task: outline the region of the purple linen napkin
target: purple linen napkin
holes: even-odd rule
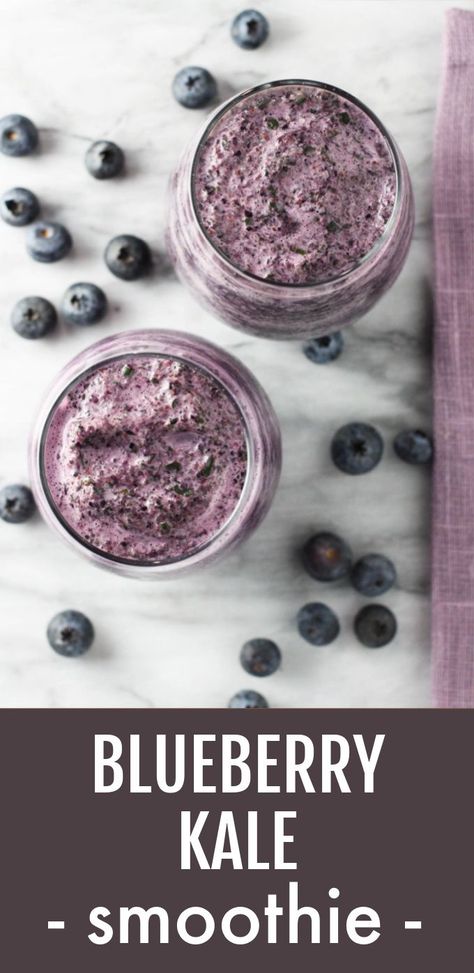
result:
[[[442,707],[474,707],[474,11],[452,9],[447,12],[443,81],[435,135],[434,172],[434,195],[435,291],[436,313],[434,363],[434,411],[435,449],[432,539],[432,611],[433,689],[435,705]]]

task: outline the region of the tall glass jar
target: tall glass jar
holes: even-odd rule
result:
[[[180,278],[205,307],[231,326],[259,336],[284,339],[300,339],[327,334],[348,324],[366,313],[394,282],[401,270],[408,252],[414,225],[414,205],[410,179],[405,161],[394,140],[374,114],[353,96],[333,86],[313,81],[282,80],[256,86],[235,96],[217,109],[184,153],[170,184],[170,206],[167,239],[170,257]],[[272,92],[283,86],[310,87],[333,93],[363,112],[374,123],[392,158],[396,185],[395,203],[382,234],[372,247],[354,266],[337,276],[311,283],[284,283],[255,276],[232,262],[215,244],[204,229],[196,206],[195,179],[197,163],[206,140],[226,113],[230,113],[246,99]]]
[[[234,357],[206,340],[178,331],[156,329],[121,333],[93,344],[66,365],[48,390],[41,405],[31,437],[29,454],[31,482],[38,507],[46,522],[73,548],[95,564],[126,576],[149,579],[175,576],[212,562],[232,550],[253,532],[269,509],[278,483],[281,466],[281,442],[278,422],[267,395],[248,369]],[[226,522],[220,525],[217,532],[185,557],[175,556],[158,560],[142,560],[118,556],[91,544],[66,517],[53,496],[52,484],[48,482],[45,455],[48,433],[58,409],[85,377],[98,373],[109,365],[124,360],[124,374],[132,370],[136,356],[164,359],[185,364],[201,373],[230,398],[241,423],[246,449],[245,477],[239,499]],[[101,404],[98,400],[96,408],[99,417]]]

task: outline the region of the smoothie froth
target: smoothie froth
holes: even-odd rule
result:
[[[45,435],[43,454],[44,474],[52,501],[64,520],[84,542],[112,556],[128,560],[160,563],[187,557],[211,540],[230,518],[241,496],[247,469],[247,448],[244,422],[238,408],[221,384],[203,371],[180,360],[147,354],[139,354],[101,364],[77,380],[53,409]]]
[[[338,93],[310,84],[287,84],[263,89],[230,106],[208,131],[195,162],[193,189],[197,216],[209,239],[236,267],[265,280],[291,284],[309,284],[333,278],[351,270],[367,255],[382,235],[392,213],[397,193],[397,178],[391,148],[375,121],[361,108]]]

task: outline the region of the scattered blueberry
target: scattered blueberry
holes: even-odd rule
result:
[[[273,674],[279,667],[281,663],[281,653],[279,648],[273,641],[263,638],[257,638],[247,641],[243,646],[240,655],[240,660],[243,667],[250,674],[261,677]]]
[[[87,326],[95,324],[103,318],[107,310],[107,298],[101,288],[91,283],[75,283],[68,288],[63,297],[61,307],[62,314],[69,323],[79,326]]]
[[[379,648],[384,646],[390,642],[395,636],[397,629],[397,624],[395,616],[390,609],[385,606],[376,604],[366,606],[360,610],[355,619],[354,624],[354,630],[357,637],[361,643],[370,648]]]
[[[26,339],[38,339],[47,335],[55,328],[57,321],[57,316],[55,308],[47,299],[36,296],[21,298],[13,309],[11,316],[11,324],[16,333]]]
[[[318,364],[325,364],[333,361],[338,358],[343,349],[344,343],[344,339],[341,332],[333,332],[332,334],[312,339],[304,344],[303,349],[306,356],[311,362]]]
[[[236,44],[242,48],[247,49],[255,49],[261,46],[268,37],[269,29],[269,24],[267,19],[263,14],[256,10],[252,9],[246,9],[237,15],[232,23],[231,30],[231,35]]]
[[[382,438],[377,430],[372,426],[364,423],[354,422],[341,427],[334,435],[331,446],[331,455],[334,463],[339,470],[350,475],[358,475],[368,473],[378,464],[382,456],[384,447]]]
[[[375,597],[384,593],[392,587],[396,580],[396,570],[392,561],[383,555],[377,554],[368,554],[359,559],[353,567],[351,574],[351,580],[354,587],[359,593],[368,597]]]
[[[110,271],[118,278],[129,281],[135,280],[143,276],[149,268],[151,261],[151,255],[148,245],[141,239],[132,235],[124,234],[115,237],[108,242],[104,255],[105,263]]]
[[[339,634],[340,630],[340,626],[338,618],[330,607],[322,603],[315,602],[304,605],[299,611],[297,617],[297,625],[301,636],[312,645],[321,646],[329,644],[335,640]]]
[[[67,229],[61,223],[41,221],[32,225],[27,232],[27,251],[32,258],[40,262],[49,263],[60,260],[68,254],[72,245],[72,239]]]
[[[16,114],[11,114],[0,119],[0,149],[5,155],[18,157],[31,154],[36,148],[38,144],[38,132],[35,126],[31,120],[24,116]]]
[[[217,87],[215,79],[207,69],[197,66],[189,66],[183,68],[175,75],[172,86],[173,94],[175,98],[182,106],[193,109],[203,107],[207,105],[215,99],[217,95]]]
[[[119,146],[112,142],[103,140],[99,140],[91,144],[86,153],[85,158],[85,164],[88,171],[93,177],[99,180],[108,179],[114,177],[120,173],[124,166],[124,155],[122,150]]]
[[[256,708],[268,708],[268,703],[264,697],[258,692],[251,690],[241,690],[234,695],[230,700],[228,706],[230,708],[243,708],[247,709]]]
[[[302,555],[304,566],[309,575],[319,581],[326,582],[335,581],[345,577],[349,574],[352,562],[352,552],[347,543],[337,535],[328,531],[323,531],[312,536],[304,546]]]
[[[14,524],[22,523],[31,518],[35,510],[35,504],[32,492],[28,487],[18,484],[4,486],[0,491],[0,518],[6,522]]]
[[[53,617],[47,628],[47,636],[50,646],[61,655],[71,657],[76,657],[85,653],[90,647],[94,638],[94,630],[90,621],[83,613],[73,610],[66,610]]]
[[[433,455],[433,445],[432,440],[427,434],[420,430],[409,430],[400,432],[395,438],[393,445],[395,452],[399,458],[408,463],[417,465],[430,463]]]
[[[21,227],[31,223],[39,215],[39,203],[37,198],[30,190],[20,187],[16,187],[4,193],[0,199],[0,216],[6,223],[12,226]]]

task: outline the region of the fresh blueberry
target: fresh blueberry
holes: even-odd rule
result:
[[[359,593],[368,597],[375,597],[384,593],[392,587],[396,580],[396,570],[392,561],[383,555],[377,554],[368,554],[359,559],[353,567],[351,574],[351,580],[354,587]]]
[[[273,674],[279,667],[281,663],[281,653],[279,648],[273,641],[263,638],[257,638],[247,641],[243,646],[240,655],[240,660],[245,671],[255,676],[263,677]]]
[[[124,155],[122,150],[119,146],[112,142],[103,140],[99,140],[91,144],[86,153],[85,158],[85,164],[88,171],[93,177],[99,180],[108,179],[114,177],[120,173],[124,166]]]
[[[268,37],[269,29],[269,24],[267,19],[263,14],[256,10],[252,9],[246,9],[237,15],[232,23],[231,30],[231,34],[232,38],[239,47],[246,49],[255,49],[261,46]]]
[[[112,238],[107,245],[104,255],[105,262],[108,268],[116,277],[128,281],[136,280],[144,275],[150,267],[151,257],[148,245],[141,239],[133,235],[123,234]]]
[[[18,484],[4,486],[0,491],[0,518],[6,522],[14,524],[22,523],[31,518],[35,510],[35,504],[32,492],[28,487]]]
[[[21,298],[13,309],[11,316],[11,324],[16,333],[26,339],[38,339],[47,335],[55,328],[57,321],[57,316],[55,308],[47,299],[36,296]]]
[[[302,554],[304,567],[310,576],[319,581],[326,582],[335,581],[345,577],[349,574],[352,562],[352,552],[347,543],[337,535],[328,531],[323,531],[312,536],[304,546]]]
[[[20,187],[16,187],[4,193],[0,199],[0,216],[6,223],[12,226],[21,227],[31,223],[38,216],[39,210],[39,203],[37,198],[30,190]]]
[[[63,297],[61,307],[62,314],[69,323],[79,326],[88,326],[96,324],[103,318],[107,310],[107,301],[105,293],[97,285],[90,283],[75,283],[68,288]]]
[[[433,455],[433,444],[431,439],[427,434],[420,430],[409,430],[400,432],[395,438],[393,445],[396,453],[399,458],[408,463],[417,465],[430,463]]]
[[[50,645],[58,654],[69,657],[76,657],[85,653],[90,647],[94,638],[94,629],[90,621],[83,613],[73,610],[65,610],[53,617],[47,628],[47,637]]]
[[[228,706],[230,708],[243,708],[247,709],[256,708],[268,708],[268,703],[264,697],[258,692],[251,690],[241,690],[234,695],[230,700]]]
[[[390,609],[385,606],[376,604],[372,604],[366,606],[360,610],[355,619],[354,624],[355,634],[361,643],[370,648],[379,648],[384,646],[390,642],[395,636],[397,629],[397,623],[394,615]]]
[[[203,107],[207,105],[215,99],[217,95],[217,87],[215,79],[207,69],[197,66],[189,66],[183,68],[175,75],[172,86],[173,94],[175,98],[182,106],[193,109]]]
[[[330,607],[322,603],[315,602],[304,605],[299,611],[297,617],[297,625],[301,636],[312,645],[321,646],[329,644],[335,640],[339,634],[340,630],[340,626],[338,618]]]
[[[304,344],[303,349],[306,356],[311,362],[318,364],[326,364],[338,358],[343,349],[344,343],[344,339],[341,332],[333,332],[332,334],[312,339]]]
[[[0,149],[5,155],[18,157],[31,154],[36,148],[38,144],[38,131],[32,121],[26,117],[18,114],[11,114],[0,119]]]
[[[56,222],[51,222],[41,221],[32,225],[27,232],[27,251],[32,258],[40,262],[49,263],[60,260],[68,254],[72,245],[72,239],[68,231],[63,225]]]
[[[354,422],[341,427],[334,435],[331,446],[331,454],[334,463],[339,470],[350,475],[358,475],[368,473],[379,463],[382,456],[384,447],[382,438],[377,430],[372,426],[364,423]]]

